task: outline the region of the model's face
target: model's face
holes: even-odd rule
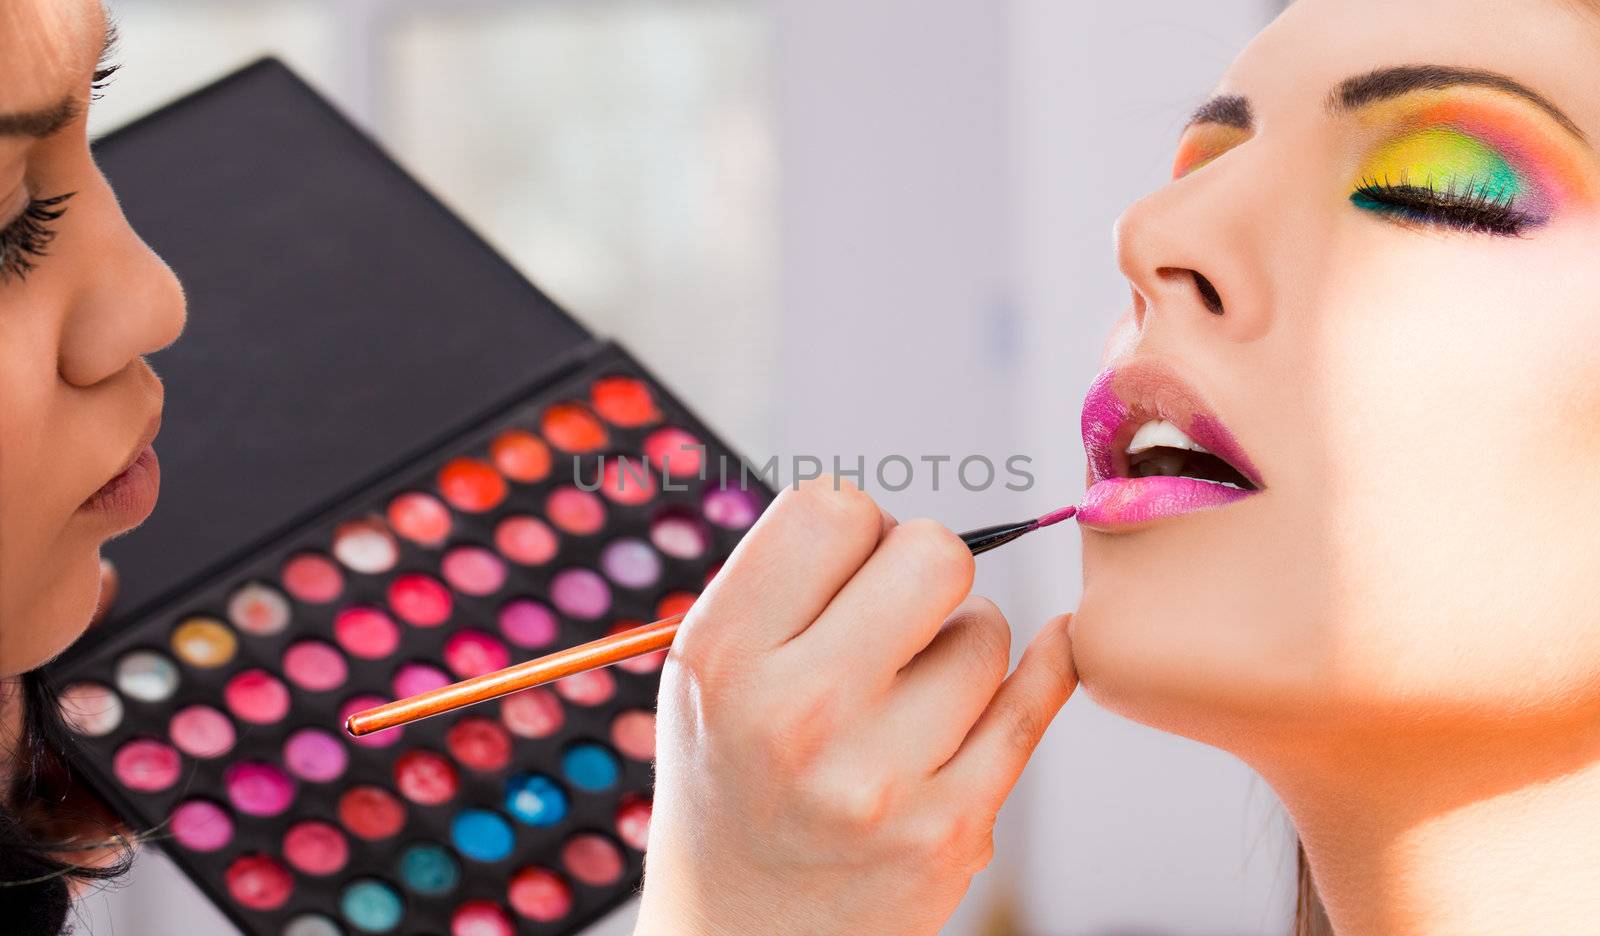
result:
[[[89,153],[85,121],[94,77],[107,41],[106,22],[99,5],[91,0],[7,0],[0,4],[0,678],[33,668],[63,649],[86,627],[98,593],[98,551],[105,540],[141,522],[153,504],[156,471],[145,448],[158,423],[162,400],[160,383],[141,357],[173,341],[185,320],[182,293],[170,272],[131,230]]]
[[[1178,142],[1175,181],[1131,208],[1118,226],[1119,258],[1134,298],[1106,348],[1111,387],[1152,360],[1171,366],[1229,431],[1260,474],[1261,489],[1211,509],[1143,523],[1107,522],[1084,529],[1085,586],[1073,637],[1082,682],[1097,699],[1131,716],[1238,750],[1294,732],[1541,719],[1600,710],[1600,173],[1599,16],[1555,0],[1417,0],[1300,0],[1241,54],[1214,93],[1224,98]],[[1527,86],[1570,118],[1570,123],[1498,81],[1459,78],[1451,69],[1485,70]],[[1359,82],[1348,80],[1395,66],[1440,66]],[[1221,306],[1208,301],[1192,272],[1211,282]]]

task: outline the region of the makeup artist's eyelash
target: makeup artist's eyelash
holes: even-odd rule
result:
[[[97,101],[103,98],[112,78],[121,68],[121,64],[110,64],[99,67],[93,74],[91,86],[91,101]]]
[[[1429,185],[1393,184],[1387,179],[1364,178],[1350,198],[1357,207],[1402,219],[1463,230],[1503,236],[1516,236],[1538,221],[1537,217],[1516,208],[1514,194],[1501,197],[1489,191],[1486,186],[1470,185],[1459,191],[1453,186],[1440,190]]]
[[[66,202],[76,193],[67,193],[49,198],[32,199],[20,215],[0,232],[0,284],[14,279],[21,280],[34,269],[38,259],[46,255],[48,246],[55,236],[53,226],[66,212]]]

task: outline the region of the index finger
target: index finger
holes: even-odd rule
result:
[[[784,490],[748,532],[684,620],[678,635],[678,648],[704,653],[756,654],[776,647],[806,629],[872,554],[883,534],[895,522],[867,495],[850,483],[825,476]]]

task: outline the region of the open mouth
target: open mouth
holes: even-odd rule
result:
[[[1185,477],[1243,491],[1254,491],[1258,488],[1246,475],[1223,458],[1209,451],[1192,439],[1173,423],[1166,420],[1151,420],[1142,424],[1124,449],[1119,476],[1133,478],[1159,477]]]
[[[1082,429],[1089,466],[1089,488],[1077,514],[1081,526],[1109,532],[1135,529],[1153,521],[1225,506],[1254,496],[1266,488],[1257,469],[1227,427],[1212,413],[1199,393],[1170,368],[1155,360],[1138,360],[1101,373],[1084,404]]]

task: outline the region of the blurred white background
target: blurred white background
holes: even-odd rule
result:
[[[1073,501],[1083,485],[1077,413],[1108,329],[1127,299],[1111,253],[1111,224],[1126,204],[1165,182],[1178,129],[1234,55],[1277,9],[1277,0],[1082,2],[1068,0],[293,0],[109,0],[122,32],[121,71],[93,120],[104,131],[262,54],[280,55],[339,104],[520,267],[596,331],[621,339],[748,456],[887,457],[1030,456],[1035,490],[970,494],[948,476],[882,498],[896,516],[932,515],[958,529],[1036,513]],[[1270,790],[1230,756],[1111,717],[1080,695],[1055,723],[1003,817],[998,855],[946,931],[957,936],[1220,936],[1287,933],[1294,881],[1290,832]],[[134,936],[234,932],[153,850],[123,886],[84,901],[80,934]],[[1046,617],[1074,607],[1079,588],[1076,536],[1034,537],[981,566],[979,586],[1009,613],[1019,650]],[[630,932],[630,907],[593,930],[598,935]]]

